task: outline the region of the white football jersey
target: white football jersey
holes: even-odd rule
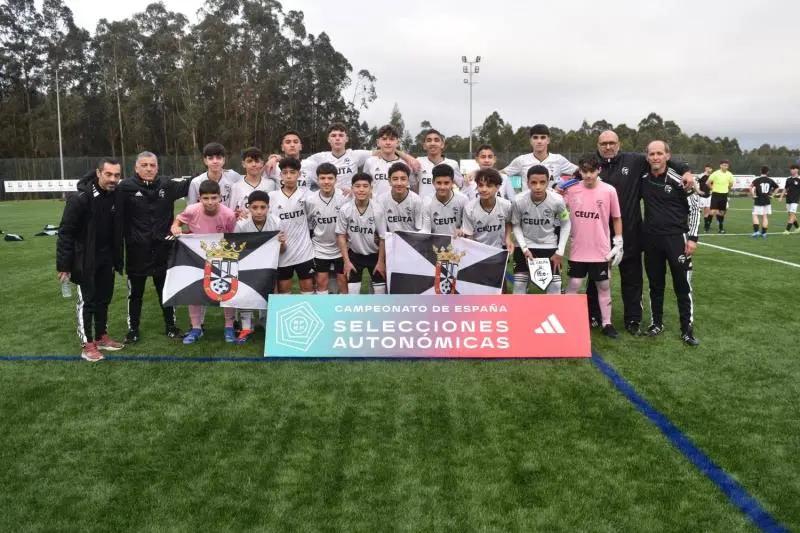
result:
[[[245,233],[269,231],[282,231],[282,223],[276,216],[271,213],[268,213],[264,226],[259,229],[253,221],[251,217],[237,221],[235,231],[237,233]]]
[[[498,248],[505,248],[505,238],[506,224],[511,223],[512,211],[512,203],[502,198],[497,198],[495,205],[492,210],[487,212],[480,204],[480,199],[472,200],[466,207],[463,218],[462,229],[465,234],[471,236],[478,242]]]
[[[389,179],[389,169],[394,163],[403,162],[400,158],[389,161],[380,156],[372,156],[368,158],[363,167],[363,172],[367,173],[373,178],[372,187],[372,192],[373,198],[377,198],[386,193],[390,192],[391,187]]]
[[[218,183],[220,187],[221,199],[221,203],[232,209],[235,207],[230,204],[231,191],[234,184],[242,180],[243,176],[232,170],[223,170],[223,173]],[[199,188],[201,183],[209,179],[206,171],[192,179],[187,196],[187,206],[199,202]]]
[[[306,190],[297,188],[291,196],[287,196],[281,189],[270,193],[270,212],[280,220],[286,237],[286,250],[279,258],[279,267],[295,265],[314,259],[314,252],[306,212],[305,202]]]
[[[561,176],[568,175],[572,175],[578,169],[577,165],[573,164],[564,157],[558,154],[551,153],[542,161],[538,160],[533,153],[529,153],[517,157],[502,171],[509,176],[521,176],[522,186],[522,191],[529,190],[527,184],[527,172],[533,166],[538,165],[542,165],[546,167],[550,174],[550,186],[552,187],[560,180]]]
[[[512,212],[512,222],[515,228],[520,226],[525,239],[525,247],[533,249],[548,249],[557,248],[559,239],[556,233],[555,228],[560,226],[561,220],[568,219],[568,213],[564,200],[558,193],[548,190],[545,199],[538,203],[534,202],[531,197],[531,193],[527,191],[521,192],[514,200]]]
[[[348,202],[341,207],[337,225],[336,233],[348,235],[348,249],[356,253],[363,255],[379,253],[379,240],[385,239],[386,229],[386,217],[377,201],[371,200],[368,205],[363,211],[358,208],[354,202]]]
[[[301,166],[300,175],[298,179],[298,188],[309,190],[318,186],[317,183],[316,169],[318,165],[311,160],[307,159],[303,159],[301,162]],[[275,183],[275,190],[279,190],[282,186],[282,179],[279,164],[276,165],[269,174],[269,178]]]
[[[315,258],[330,260],[341,257],[341,252],[338,246],[336,230],[338,217],[342,206],[353,201],[345,196],[339,190],[335,190],[334,195],[329,198],[323,197],[320,190],[307,194],[305,199],[308,221],[312,234],[312,240]]]
[[[454,169],[454,183],[459,187],[463,186],[463,177],[460,171],[458,164],[455,160],[445,158],[439,163],[434,163],[426,156],[417,158],[420,164],[420,170],[411,179],[411,183],[418,184],[418,193],[420,197],[425,198],[425,197],[435,195],[435,189],[433,186],[432,169],[439,164],[446,164],[450,166]]]
[[[339,158],[329,151],[317,153],[309,157],[310,162],[319,165],[323,163],[331,163],[336,167],[338,172],[337,179],[337,188],[350,190],[352,187],[352,176],[362,168],[368,158],[372,155],[371,151],[365,150],[355,150],[347,149]]]
[[[423,226],[422,200],[417,194],[409,190],[404,198],[397,202],[392,196],[391,192],[383,194],[377,200],[385,213],[388,231],[420,231]]]
[[[248,198],[251,193],[257,190],[260,190],[268,193],[275,190],[275,183],[270,179],[262,177],[256,186],[251,185],[245,178],[234,184],[231,191],[229,202],[232,209],[246,209],[248,206]]]
[[[469,199],[464,195],[458,192],[452,191],[449,199],[443,203],[435,195],[431,197],[426,197],[423,201],[423,232],[427,233],[444,234],[453,234],[462,227],[463,216],[465,207],[469,203]]]
[[[504,198],[510,201],[513,201],[517,194],[509,177],[505,174],[501,172],[502,182],[500,187],[497,193],[497,197]],[[473,180],[470,184],[460,189],[459,192],[465,195],[470,200],[478,198],[477,186]]]

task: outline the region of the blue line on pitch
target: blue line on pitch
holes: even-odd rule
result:
[[[593,351],[592,362],[612,383],[617,390],[657,427],[678,451],[717,486],[734,506],[743,512],[751,522],[764,532],[771,533],[788,533],[789,529],[781,524],[740,484],[710,458],[685,435],[664,415],[659,412],[643,398],[627,380],[623,377],[606,361],[598,353]]]
[[[402,363],[446,361],[472,361],[485,363],[511,361],[540,361],[544,360],[564,362],[568,359],[558,357],[523,358],[514,357],[500,358],[470,358],[448,357],[244,357],[222,356],[170,356],[106,355],[103,361],[160,363],[266,363],[299,362],[389,362]],[[33,355],[29,356],[21,355],[6,355],[0,357],[0,362],[7,361],[23,362],[28,361],[50,361],[63,362],[82,361],[81,356],[43,355]],[[572,358],[568,361],[586,361],[586,358]]]

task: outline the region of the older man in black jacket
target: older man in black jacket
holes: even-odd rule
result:
[[[113,295],[114,283],[114,271],[121,273],[123,260],[121,220],[115,206],[115,190],[121,176],[120,162],[110,158],[102,158],[95,169],[78,182],[78,193],[67,199],[59,229],[56,250],[56,267],[61,281],[69,279],[78,285],[77,298],[78,334],[82,344],[82,357],[89,362],[101,361],[104,357],[100,350],[117,350],[123,348],[122,344],[112,339],[107,333],[108,307]]]
[[[158,159],[152,152],[142,152],[137,156],[134,176],[124,179],[119,188],[118,203],[124,225],[124,233],[126,257],[126,270],[128,277],[128,332],[125,340],[126,344],[138,342],[140,335],[140,322],[144,291],[147,278],[152,277],[165,323],[165,334],[171,338],[180,338],[183,333],[176,327],[174,308],[162,306],[162,294],[166,277],[167,263],[173,241],[166,240],[174,217],[174,201],[187,195],[191,179],[174,180],[158,175]]]

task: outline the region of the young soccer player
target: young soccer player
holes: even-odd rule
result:
[[[512,226],[512,209],[511,202],[497,196],[497,192],[502,183],[502,179],[497,169],[479,169],[474,175],[479,197],[468,203],[464,212],[461,230],[457,232],[457,236],[466,236],[484,244],[498,248],[505,249],[512,254],[514,250],[514,245],[511,238]]]
[[[178,236],[182,234],[182,225],[186,225],[191,233],[230,233],[235,229],[236,217],[234,211],[221,204],[220,186],[216,181],[206,179],[199,187],[198,191],[200,199],[199,203],[189,204],[182,213],[176,216],[171,228],[171,234]],[[188,306],[191,325],[191,329],[183,339],[183,344],[193,344],[203,336],[202,326],[203,314],[203,306],[195,305]],[[234,313],[234,308],[224,308],[224,336],[225,342],[232,343],[236,340],[233,327]]]
[[[386,232],[386,217],[377,201],[371,200],[371,176],[364,173],[358,173],[352,177],[351,185],[354,202],[349,202],[342,206],[337,222],[337,234],[339,247],[344,261],[344,272],[348,279],[348,294],[359,294],[364,268],[370,275],[374,294],[386,294],[386,274],[384,241]]]
[[[597,288],[603,326],[603,334],[613,339],[619,338],[611,320],[611,294],[609,276],[609,260],[614,267],[621,261],[623,246],[621,213],[616,190],[612,186],[602,182],[598,178],[602,165],[595,154],[580,159],[579,165],[583,181],[567,189],[565,194],[571,225],[571,237],[567,294],[576,294],[587,276],[590,282],[594,282]],[[614,235],[612,249],[609,226],[609,219],[613,223]]]
[[[387,226],[387,231],[421,231],[423,224],[422,201],[418,195],[409,189],[409,178],[410,168],[401,161],[392,165],[388,171],[391,187],[390,191],[376,198],[386,216]]]
[[[707,183],[710,176],[713,172],[713,167],[710,163],[706,163],[704,167],[704,173],[697,181],[698,203],[698,207],[703,208],[704,228],[705,233],[709,231],[713,218],[710,214],[711,191]]]
[[[300,175],[298,178],[298,188],[308,190],[310,190],[316,187],[316,163],[310,159],[301,159],[302,141],[299,133],[293,130],[288,130],[281,135],[280,149],[284,158],[293,158],[301,160],[301,166]],[[275,165],[267,175],[275,185],[274,191],[280,189],[281,185],[281,173],[279,165]]]
[[[262,151],[256,147],[250,147],[245,150],[242,155],[242,165],[245,171],[245,175],[244,179],[234,184],[231,191],[230,206],[238,215],[247,213],[248,208],[247,201],[251,193],[258,190],[263,191],[267,193],[275,190],[275,183],[263,175],[265,164]]]
[[[305,201],[308,220],[312,233],[312,242],[314,250],[314,260],[316,273],[317,293],[324,295],[329,294],[329,277],[331,273],[337,278],[337,287],[345,287],[347,283],[344,273],[344,264],[336,233],[337,221],[343,204],[351,202],[336,188],[337,172],[336,167],[329,163],[322,163],[316,170],[319,190],[308,194]]]
[[[425,134],[423,142],[423,146],[427,156],[417,158],[419,169],[415,169],[415,173],[412,179],[412,189],[419,194],[422,199],[436,194],[433,185],[432,169],[437,165],[442,164],[446,164],[452,167],[454,171],[454,182],[458,187],[462,187],[464,183],[458,164],[455,160],[444,158],[444,152],[446,145],[444,137],[437,129],[429,129]]]
[[[255,233],[265,231],[279,231],[280,253],[284,253],[286,249],[286,236],[281,230],[282,226],[280,220],[269,212],[269,194],[262,190],[256,190],[250,193],[245,202],[249,213],[248,217],[237,221],[235,228],[235,233]],[[254,332],[252,322],[253,314],[252,310],[241,309],[239,314],[241,319],[241,329],[236,340],[237,344],[244,344]]]
[[[391,187],[389,180],[389,168],[396,163],[402,162],[402,160],[397,154],[397,150],[399,142],[399,135],[397,129],[391,125],[384,125],[377,131],[379,153],[368,158],[364,164],[363,171],[373,177],[373,197],[378,198],[390,191]]]
[[[466,196],[453,190],[454,180],[454,171],[452,167],[446,164],[435,165],[432,171],[433,184],[436,192],[434,196],[426,197],[423,201],[423,232],[427,233],[455,235],[462,226],[464,211],[469,201]]]
[[[797,233],[800,229],[797,219],[797,214],[798,202],[800,202],[800,167],[796,164],[790,165],[790,175],[786,180],[785,184],[780,196],[780,200],[786,199],[786,203],[788,215],[788,222],[784,234]]]
[[[528,170],[527,175],[528,192],[520,193],[513,202],[512,215],[513,232],[519,246],[514,251],[514,294],[527,294],[530,278],[528,260],[535,258],[549,258],[553,276],[551,282],[546,289],[547,294],[560,294],[562,283],[561,271],[563,258],[571,229],[569,217],[563,198],[557,193],[548,189],[550,180],[547,168],[541,165],[535,165]],[[560,226],[560,232],[555,230]]]
[[[530,143],[534,152],[522,155],[514,159],[503,171],[507,176],[526,176],[527,170],[534,165],[543,165],[548,169],[551,181],[551,187],[555,185],[562,176],[573,175],[578,167],[559,154],[549,153],[550,131],[545,124],[537,124],[530,128]],[[527,182],[523,179],[522,189],[527,191]]]
[[[487,144],[480,145],[475,153],[475,161],[478,163],[479,169],[488,168],[494,168],[496,161],[496,157],[493,148]],[[501,176],[503,181],[498,191],[498,196],[513,202],[516,196],[516,193],[509,177],[501,172]],[[474,172],[469,176],[465,177],[465,184],[459,191],[471,199],[477,198],[477,188],[474,182]]]
[[[301,162],[294,158],[285,158],[280,163],[282,186],[280,190],[269,193],[271,209],[282,223],[282,231],[286,233],[287,245],[287,251],[279,257],[278,280],[278,293],[287,294],[291,293],[293,275],[297,273],[301,294],[308,295],[313,293],[312,277],[314,272],[314,250],[311,240],[305,202],[307,190],[298,188],[297,184],[301,169]]]
[[[221,197],[220,200],[222,204],[228,207],[233,208],[230,202],[230,198],[233,185],[242,180],[242,176],[233,170],[228,170],[224,169],[225,161],[225,149],[221,143],[213,142],[204,146],[203,151],[203,162],[208,170],[192,179],[187,197],[187,204],[193,204],[198,202],[200,197],[199,190],[200,185],[206,180],[210,180],[219,184]]]
[[[728,203],[728,193],[735,183],[735,179],[729,168],[729,162],[723,159],[720,163],[720,168],[709,176],[707,184],[711,191],[710,209],[709,216],[716,216],[718,224],[718,233],[722,234],[727,233],[724,227],[724,219]]]
[[[771,198],[779,188],[778,184],[768,176],[769,168],[764,165],[761,169],[761,175],[752,182],[750,188],[750,193],[754,200],[754,205],[752,213],[753,231],[751,237],[756,238],[766,238],[769,224],[768,216],[772,214],[771,205]],[[761,217],[760,232],[759,229],[759,215]]]

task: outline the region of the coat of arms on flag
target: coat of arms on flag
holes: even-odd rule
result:
[[[508,252],[504,249],[495,248],[464,238],[455,239],[449,235],[416,233],[399,231],[387,234],[386,243],[386,253],[387,275],[390,294],[476,294],[480,295],[501,294],[508,256]]]
[[[181,305],[200,305],[230,307],[245,309],[266,309],[266,295],[274,290],[280,246],[277,231],[256,233],[200,234],[181,235],[176,241],[170,257],[163,295],[163,303],[168,306]]]

